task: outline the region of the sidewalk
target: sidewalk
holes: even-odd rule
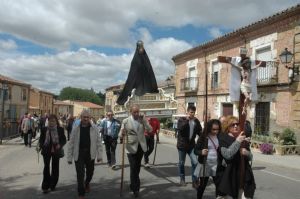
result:
[[[19,136],[19,137],[14,138],[6,140],[4,140],[2,141],[2,145],[24,145],[24,140],[23,138]],[[36,142],[39,138],[39,134],[38,132],[35,138],[32,138],[32,143]]]
[[[275,155],[277,154],[272,155],[268,155],[262,154],[258,152],[253,152],[253,162],[257,161],[262,162],[263,162],[275,165],[292,169],[300,169],[300,155]],[[160,142],[163,143],[167,143],[175,146],[176,148],[176,138],[171,136],[160,133]]]

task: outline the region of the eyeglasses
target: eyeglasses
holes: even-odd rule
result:
[[[234,127],[237,126],[238,128],[239,124],[240,123],[234,123],[230,124],[230,127]]]
[[[113,116],[113,114],[107,114],[107,116]]]

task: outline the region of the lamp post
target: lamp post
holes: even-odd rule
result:
[[[289,69],[293,69],[295,67],[291,66],[288,66],[289,63],[291,63],[293,56],[293,55],[289,50],[288,52],[288,48],[285,48],[284,52],[283,50],[282,52],[279,56],[282,63],[286,65],[284,66]]]
[[[3,137],[4,131],[4,110],[5,112],[4,108],[6,96],[6,92],[8,89],[7,83],[6,85],[5,82],[2,82],[2,87],[1,91],[2,97],[2,102],[1,117],[1,125],[0,140],[0,144],[2,144]]]
[[[168,88],[171,84],[171,79],[169,75],[168,78],[165,80],[167,84],[167,86]]]
[[[291,82],[292,82],[294,78],[295,68],[293,63],[291,66],[289,66],[287,65],[291,63],[293,58],[293,54],[289,51],[288,52],[288,48],[285,48],[285,50],[283,50],[279,56],[280,60],[282,64],[285,64],[285,67],[291,71],[292,73],[290,77],[291,78]]]

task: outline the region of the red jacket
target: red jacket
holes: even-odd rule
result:
[[[158,119],[156,118],[149,118],[148,121],[152,128],[153,129],[152,132],[145,131],[145,133],[144,131],[145,136],[154,136],[160,129],[160,123]]]

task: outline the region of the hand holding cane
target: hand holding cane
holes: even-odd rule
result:
[[[122,156],[121,171],[121,177],[120,192],[120,197],[122,197],[123,187],[124,171],[124,164],[125,148],[126,137],[125,135],[125,131],[123,128],[122,137]]]

